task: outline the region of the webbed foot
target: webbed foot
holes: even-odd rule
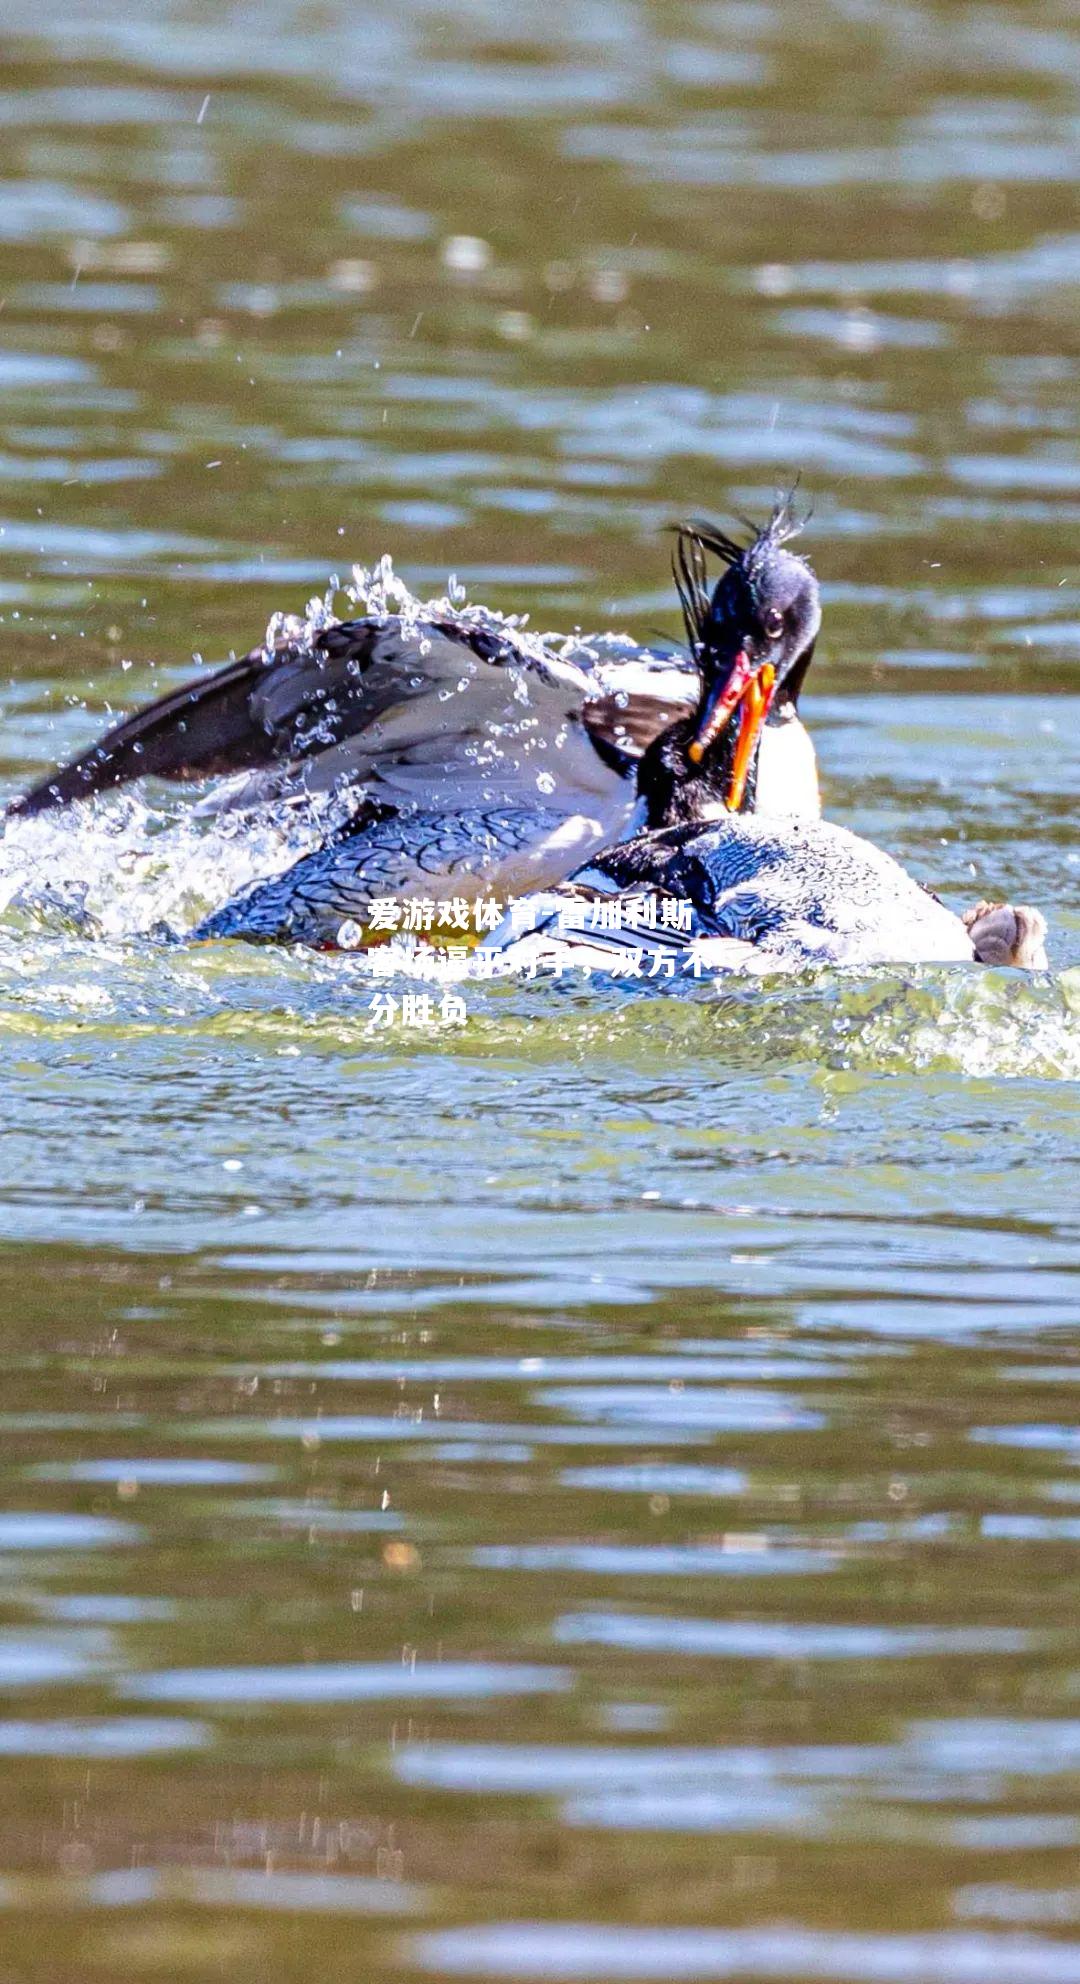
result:
[[[1044,916],[1036,908],[1026,905],[981,902],[963,913],[962,920],[969,934],[977,962],[988,965],[1003,965],[1043,971],[1048,965],[1045,940],[1047,926]]]

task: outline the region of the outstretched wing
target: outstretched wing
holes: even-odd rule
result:
[[[8,813],[23,816],[44,812],[145,775],[190,780],[268,762],[271,743],[252,723],[251,700],[257,674],[268,666],[265,655],[252,653],[200,681],[172,692],[112,727],[90,750],[57,769],[9,804]]]
[[[261,649],[163,697],[111,728],[93,748],[57,770],[12,803],[9,812],[26,817],[148,775],[185,782],[249,772],[222,803],[249,806],[271,798],[329,791],[340,784],[374,784],[373,796],[390,804],[458,807],[472,803],[515,803],[558,786],[572,801],[574,789],[602,790],[613,777],[623,778],[642,749],[693,702],[695,677],[673,657],[664,662],[629,643],[586,644],[560,657],[519,645],[510,629],[464,620],[409,621],[389,616],[336,624],[324,630],[310,646],[286,641],[270,652]]]
[[[51,774],[12,805],[13,813],[41,812],[146,775],[185,781],[241,772],[305,768],[369,730],[389,709],[428,696],[437,697],[473,654],[454,634],[433,625],[406,636],[398,619],[345,622],[327,629],[310,645],[285,640],[270,651],[260,649],[164,696],[113,727],[88,751]]]

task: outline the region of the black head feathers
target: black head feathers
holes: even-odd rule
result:
[[[802,530],[804,520],[795,515],[792,492],[778,500],[765,526],[759,529],[750,519],[740,518],[751,535],[747,542],[741,543],[710,521],[695,519],[677,528],[677,541],[672,563],[690,649],[696,655],[707,641],[715,603],[708,586],[707,553],[716,557],[730,570],[737,567],[752,590],[779,549]]]

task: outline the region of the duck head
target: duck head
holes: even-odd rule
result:
[[[680,530],[673,565],[688,637],[701,677],[701,700],[693,716],[664,735],[642,763],[639,783],[651,826],[743,809],[753,803],[753,781],[763,725],[771,712],[795,705],[821,623],[818,583],[805,561],[784,547],[798,527],[785,501],[747,545],[741,545],[711,525],[697,524]],[[720,558],[726,569],[710,591],[707,554]]]

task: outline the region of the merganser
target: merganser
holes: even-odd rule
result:
[[[513,896],[560,882],[588,856],[669,815],[705,820],[728,808],[816,814],[820,810],[813,748],[797,714],[797,700],[821,619],[816,582],[803,561],[780,549],[791,523],[783,506],[745,549],[706,524],[681,531],[674,563],[691,652],[665,654],[612,635],[561,642],[535,636],[479,608],[457,609],[448,602],[298,628],[138,711],[10,804],[11,817],[32,816],[143,777],[218,781],[203,806],[215,811],[340,803],[321,844],[282,873],[249,887],[202,921],[193,935],[335,946],[345,925],[362,930],[375,898]],[[679,724],[703,697],[717,724],[739,703],[740,723],[731,761],[694,743],[697,725]],[[710,599],[704,569],[707,550],[724,559],[726,575]],[[716,657],[731,650],[743,660],[720,681]]]
[[[988,962],[1044,968],[1045,921],[1036,909],[982,903],[958,917],[873,844],[821,818],[771,818],[745,810],[757,787],[764,720],[778,696],[797,694],[821,620],[816,584],[804,561],[782,548],[793,524],[781,509],[748,548],[703,528],[683,551],[679,585],[699,662],[698,706],[645,749],[637,779],[644,812],[640,832],[596,855],[564,884],[521,903],[485,943],[522,963],[617,968],[614,959],[635,948],[693,948],[699,960],[716,968],[771,969],[821,962],[866,966],[923,962]],[[704,585],[703,554],[711,548],[728,567],[711,596]],[[678,935],[672,904],[687,906],[689,927]]]
[[[755,815],[728,814],[725,818],[646,832],[598,856],[566,883],[520,902],[484,944],[502,953],[505,968],[617,970],[626,953],[684,952],[709,970],[770,971],[824,963],[863,967],[921,963],[984,963],[1046,969],[1045,919],[1032,907],[982,903],[958,917],[883,851],[846,829],[824,820],[770,821]],[[684,923],[667,911],[680,904],[689,911]]]

